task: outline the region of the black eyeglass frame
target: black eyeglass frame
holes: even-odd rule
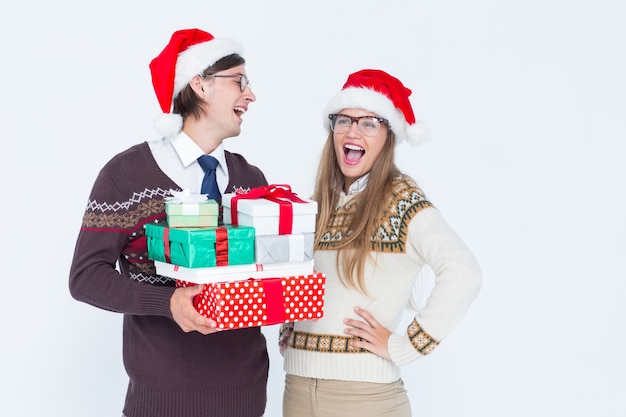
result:
[[[247,76],[243,74],[212,74],[210,75],[200,75],[202,78],[207,79],[212,77],[219,78],[234,78],[239,77],[239,84],[241,92],[245,91],[246,87],[251,87],[250,81],[249,80]]]
[[[359,121],[362,119],[373,119],[377,121],[381,124],[385,124],[389,128],[389,121],[384,118],[376,116],[365,116],[355,117],[340,113],[330,114],[327,116],[330,120],[330,126],[332,131],[335,132],[335,128],[336,120],[332,120],[340,116],[345,117],[351,120],[351,125],[357,122],[357,126],[359,129],[359,131],[365,135],[365,134],[359,125]],[[374,135],[378,133],[377,131]]]

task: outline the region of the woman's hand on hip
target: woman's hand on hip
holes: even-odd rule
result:
[[[392,332],[378,322],[373,315],[359,307],[355,307],[354,311],[364,320],[344,319],[344,324],[351,326],[343,331],[348,335],[360,337],[362,340],[351,341],[351,346],[365,349],[385,359],[391,360],[388,348],[388,341]]]

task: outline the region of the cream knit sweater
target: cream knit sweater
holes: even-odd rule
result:
[[[365,283],[369,296],[343,285],[339,280],[336,264],[336,253],[332,245],[348,232],[340,225],[349,223],[352,209],[351,201],[354,196],[342,196],[328,229],[316,231],[323,234],[323,242],[315,249],[315,270],[325,273],[327,278],[324,313],[322,320],[295,322],[296,331],[328,336],[333,335],[345,336],[343,318],[362,319],[354,313],[353,308],[359,306],[370,312],[383,325],[393,332],[389,340],[388,346],[392,362],[370,353],[344,353],[288,348],[284,354],[284,369],[287,373],[311,378],[387,383],[400,379],[400,366],[415,360],[428,353],[448,334],[465,313],[478,293],[481,283],[481,274],[475,258],[463,242],[432,205],[409,176],[401,176],[396,181],[378,232],[372,239],[374,262],[367,263],[365,271]],[[435,275],[435,284],[424,307],[419,310],[407,330],[400,326],[405,310],[411,303],[410,297],[419,271],[425,265],[430,265]]]

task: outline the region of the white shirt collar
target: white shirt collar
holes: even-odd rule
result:
[[[358,193],[363,190],[367,185],[369,176],[369,172],[358,179],[354,182],[353,182],[349,188],[348,193],[347,195],[350,196]],[[346,195],[342,187],[341,195]]]
[[[203,150],[185,133],[181,130],[171,141],[172,145],[179,157],[183,165],[187,167],[193,163],[197,163],[197,159],[204,154]],[[226,173],[226,164],[223,144],[220,144],[214,151],[209,154],[217,159],[219,163],[219,169]]]

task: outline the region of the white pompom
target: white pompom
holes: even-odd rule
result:
[[[423,143],[430,139],[430,129],[423,121],[417,120],[413,125],[407,126],[406,131],[406,139],[408,144],[413,145],[418,145]]]
[[[183,121],[182,117],[178,114],[174,114],[170,113],[169,114],[163,113],[155,119],[155,128],[160,135],[165,136],[169,136],[174,135],[180,132],[182,128]]]

